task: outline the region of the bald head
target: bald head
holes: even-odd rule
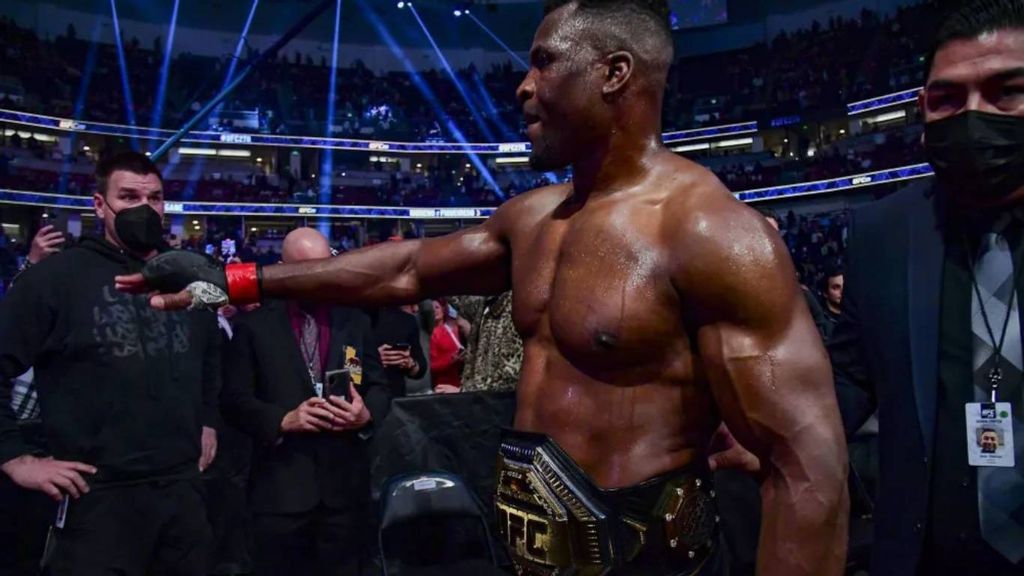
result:
[[[284,240],[282,248],[282,260],[286,263],[292,263],[310,260],[327,258],[331,256],[331,249],[327,238],[317,230],[310,228],[298,228],[287,235]]]

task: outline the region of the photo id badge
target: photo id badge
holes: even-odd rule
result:
[[[324,398],[324,383],[314,381],[314,390],[316,397],[320,398]]]
[[[1011,404],[1006,402],[996,403],[969,403],[965,405],[968,459],[970,466],[1003,467],[1015,467]]]

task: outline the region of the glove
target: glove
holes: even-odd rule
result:
[[[226,267],[205,256],[183,250],[175,250],[162,253],[148,261],[142,269],[142,275],[148,288],[165,294],[186,291],[192,295],[192,308],[215,308],[225,305],[230,301],[238,305],[244,305],[260,302],[260,268],[255,264],[231,264]]]

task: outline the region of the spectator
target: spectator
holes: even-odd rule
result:
[[[227,419],[249,434],[255,443],[249,489],[254,528],[254,575],[276,576],[289,573],[343,576],[358,573],[367,548],[370,485],[366,440],[371,436],[373,423],[383,419],[389,404],[388,385],[373,337],[369,316],[357,309],[324,307],[309,303],[270,301],[237,321],[226,362],[224,408]],[[282,249],[285,263],[331,256],[328,241],[314,229],[302,228],[287,235]],[[326,373],[346,369],[350,384],[332,389]]]
[[[806,285],[801,284],[802,294],[817,328],[823,339],[825,339],[828,330],[827,321],[825,314],[818,300]],[[776,213],[766,208],[758,208],[758,212],[762,215],[775,230],[779,230],[781,221]]]
[[[400,398],[406,395],[406,378],[415,379],[422,377],[427,370],[426,361],[420,338],[420,328],[411,306],[382,308],[376,312],[374,320],[374,335],[385,371],[388,377],[392,398]]]
[[[235,426],[223,424],[218,432],[218,456],[204,475],[208,506],[208,513],[213,535],[213,543],[208,572],[211,576],[232,576],[252,573],[250,545],[251,524],[247,500],[247,488],[251,465],[252,442],[250,438]],[[244,311],[232,305],[225,305],[218,310],[217,317],[225,355],[234,333],[233,325]]]
[[[825,317],[827,321],[826,341],[830,339],[834,328],[840,321],[842,314],[842,310],[841,306],[845,277],[844,272],[840,269],[834,269],[825,275],[824,289],[823,293],[825,302]]]
[[[0,574],[30,574],[37,571],[39,562],[43,555],[47,529],[54,516],[55,504],[45,494],[20,487],[5,475],[0,477],[0,516],[8,519],[0,530]],[[10,406],[17,419],[19,431],[26,445],[39,453],[47,453],[44,432],[39,418],[40,412],[34,381],[34,371],[30,369],[14,380]],[[61,232],[54,232],[52,226],[43,226],[33,238],[30,252],[22,271],[57,251],[57,246],[64,241]]]
[[[97,218],[103,222],[105,238],[90,238],[42,261],[24,273],[0,306],[0,397],[10,395],[9,380],[33,366],[50,457],[39,457],[20,437],[10,405],[0,403],[0,461],[4,472],[19,486],[46,493],[67,508],[66,518],[49,559],[48,573],[56,575],[115,572],[129,576],[155,571],[170,574],[204,573],[210,534],[197,474],[209,466],[216,450],[217,395],[220,381],[219,344],[214,316],[207,312],[150,313],[146,296],[129,296],[115,291],[113,276],[138,271],[162,243],[161,219],[164,207],[160,172],[142,153],[128,152],[109,157],[97,167],[98,189],[94,197]]]
[[[456,393],[461,391],[461,372],[465,357],[465,348],[460,337],[460,331],[465,331],[465,324],[457,321],[457,313],[446,300],[433,300],[435,326],[431,335],[430,346],[430,366],[433,385],[435,393]]]

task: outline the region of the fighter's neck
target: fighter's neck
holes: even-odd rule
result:
[[[611,137],[609,141],[589,155],[573,165],[573,177],[574,195],[583,200],[612,193],[628,188],[644,179],[650,173],[653,158],[665,152],[659,135],[654,134],[630,139]]]

